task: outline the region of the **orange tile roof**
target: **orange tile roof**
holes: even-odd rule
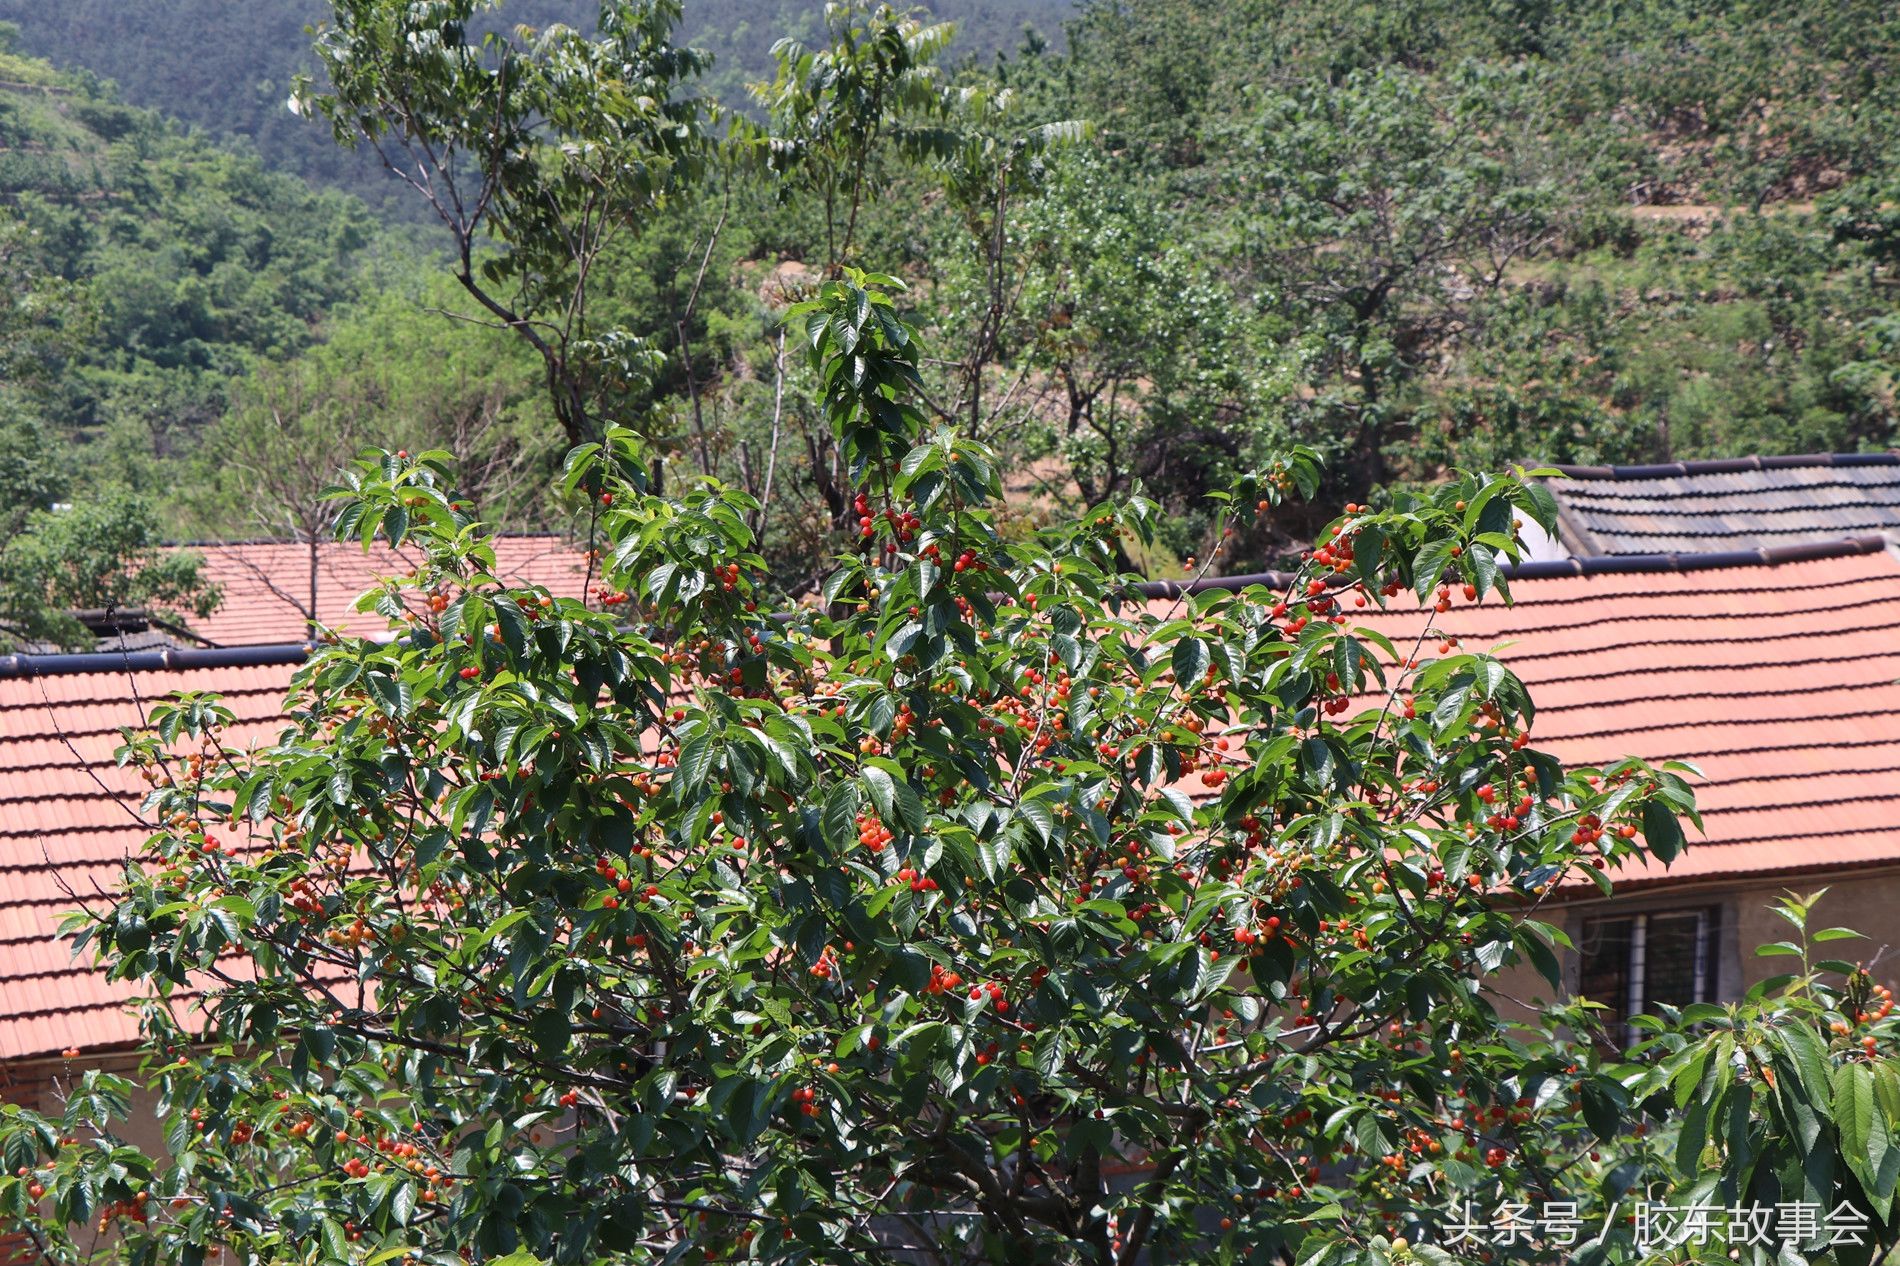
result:
[[[63,675],[0,677],[0,1060],[48,1054],[70,1047],[93,1049],[123,1045],[137,1038],[136,1022],[123,1005],[138,993],[131,983],[110,983],[55,936],[62,915],[85,906],[97,906],[151,830],[134,815],[145,788],[135,776],[112,762],[122,726],[140,724],[145,702],[179,690],[220,692],[240,720],[228,740],[240,746],[274,739],[293,663],[244,667],[210,667],[173,671],[96,671]]]
[[[1806,557],[1685,560],[1681,571],[1553,575],[1547,566],[1513,582],[1516,606],[1456,604],[1438,623],[1472,650],[1508,643],[1502,654],[1526,680],[1538,702],[1535,744],[1571,762],[1603,763],[1624,755],[1695,760],[1709,775],[1700,792],[1709,832],[1669,868],[1639,867],[1621,878],[1633,883],[1790,874],[1900,861],[1900,559],[1863,541],[1852,553],[1809,549]],[[0,658],[0,1060],[128,1043],[137,1035],[123,1005],[133,991],[107,982],[55,940],[58,916],[104,891],[147,831],[131,815],[139,788],[110,762],[120,726],[139,723],[142,701],[179,689],[222,692],[240,717],[234,743],[273,738],[291,663],[212,667],[206,661],[295,657],[296,648],[256,649],[141,659],[92,657],[92,671],[34,675],[31,657]],[[1395,639],[1420,628],[1418,612],[1352,612]]]
[[[312,589],[310,546],[297,542],[198,543],[190,547],[204,556],[206,577],[223,587],[222,603],[209,617],[188,620],[191,630],[214,646],[232,646],[280,643],[304,639]],[[415,549],[392,549],[380,542],[367,552],[356,543],[331,541],[317,545],[315,616],[324,627],[362,636],[380,636],[388,630],[383,616],[354,610],[357,598],[376,585],[378,577],[410,573],[421,560]],[[586,577],[584,554],[570,541],[554,535],[508,535],[495,540],[497,576],[508,583],[541,585],[558,594],[580,596]]]
[[[1603,765],[1624,756],[1692,761],[1707,777],[1695,784],[1707,831],[1667,869],[1654,862],[1621,868],[1618,887],[1711,878],[1790,874],[1900,861],[1900,556],[1873,537],[1856,542],[1786,551],[1792,558],[1681,555],[1678,570],[1552,575],[1562,565],[1543,565],[1511,585],[1516,604],[1467,605],[1454,591],[1452,611],[1438,617],[1436,628],[1459,637],[1461,650],[1495,651],[1523,679],[1536,706],[1532,745],[1573,765]],[[1418,612],[1350,610],[1350,616],[1407,649],[1422,625]]]

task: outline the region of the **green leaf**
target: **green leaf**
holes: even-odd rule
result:
[[[1686,1109],[1702,1081],[1702,1074],[1708,1073],[1708,1060],[1713,1053],[1705,1044],[1682,1052],[1687,1056],[1673,1078],[1676,1089],[1676,1106]]]
[[[922,830],[927,820],[927,815],[921,799],[906,779],[896,779],[894,783],[894,796],[896,809],[900,820],[907,829],[914,833]]]
[[[1550,946],[1541,934],[1539,925],[1527,923],[1518,927],[1513,934],[1514,942],[1552,987],[1561,987],[1562,981],[1561,967]]]
[[[857,836],[855,820],[859,803],[856,786],[849,782],[840,782],[833,787],[825,802],[821,821],[825,838],[835,849],[844,850],[856,841]]]
[[[1522,486],[1524,502],[1533,520],[1550,535],[1556,534],[1559,508],[1554,495],[1542,481],[1529,481]]]
[[[1900,1068],[1889,1062],[1882,1062],[1874,1069],[1876,1101],[1889,1122],[1890,1133],[1900,1134]]]
[[[899,821],[894,780],[889,772],[880,767],[867,765],[861,772],[860,781],[877,811],[881,820],[888,826],[898,825]]]
[[[1194,637],[1184,637],[1175,643],[1172,653],[1171,662],[1177,685],[1185,691],[1197,686],[1206,673],[1210,660],[1208,646],[1202,639]]]
[[[407,682],[393,677],[386,673],[373,671],[367,675],[367,682],[371,692],[385,711],[394,716],[405,717],[411,708],[412,692]]]
[[[1686,1174],[1698,1174],[1702,1172],[1701,1157],[1708,1138],[1708,1104],[1699,1101],[1690,1105],[1680,1122],[1676,1150],[1676,1163],[1679,1170]]]
[[[1342,693],[1353,694],[1359,690],[1364,680],[1363,665],[1365,661],[1364,646],[1352,636],[1341,636],[1334,645],[1333,658],[1333,671],[1337,675]]]
[[[403,1181],[394,1188],[390,1200],[390,1209],[392,1217],[398,1225],[407,1226],[414,1213],[417,1197],[414,1185]]]
[[[1422,599],[1438,584],[1451,560],[1451,551],[1455,544],[1450,538],[1438,538],[1427,542],[1413,558],[1414,588]]]
[[[1862,1186],[1870,1191],[1874,1188],[1874,1176],[1886,1151],[1887,1141],[1884,1125],[1876,1116],[1874,1078],[1868,1065],[1852,1061],[1836,1068],[1832,1080],[1832,1100],[1833,1116],[1843,1155],[1851,1171],[1862,1180]]]
[[[1494,552],[1485,546],[1474,543],[1466,552],[1473,584],[1481,598],[1496,588],[1499,569]]]
[[[335,1220],[327,1217],[320,1222],[320,1238],[324,1257],[335,1261],[344,1262],[350,1261],[351,1256],[347,1234],[343,1225]]]
[[[1055,828],[1055,817],[1052,809],[1046,801],[1039,799],[1028,799],[1021,802],[1017,812],[1030,824],[1045,843],[1052,838]]]
[[[1607,1142],[1615,1138],[1621,1129],[1625,1098],[1622,1088],[1608,1078],[1594,1077],[1582,1082],[1580,1094],[1582,1112],[1587,1126],[1599,1140]]]
[[[1801,1089],[1806,1099],[1818,1109],[1825,1109],[1831,1100],[1826,1048],[1812,1028],[1802,1020],[1797,1019],[1775,1028],[1773,1036],[1789,1057],[1789,1061],[1799,1078]]]
[[[1649,851],[1665,863],[1672,861],[1680,853],[1685,841],[1680,822],[1672,811],[1661,802],[1653,800],[1644,804],[1642,811],[1642,830]]]
[[[710,734],[701,732],[687,741],[681,748],[676,775],[676,780],[681,790],[687,794],[695,794],[710,774],[713,761],[713,741]]]
[[[1330,788],[1338,778],[1338,767],[1332,746],[1325,738],[1315,735],[1302,740],[1300,748],[1301,762],[1314,782],[1320,786]]]
[[[986,877],[993,882],[1008,869],[1012,859],[1012,852],[1008,837],[1000,832],[987,839],[979,842],[977,852],[980,865]]]

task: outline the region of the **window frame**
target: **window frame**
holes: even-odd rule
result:
[[[1670,1004],[1684,1006],[1713,1001],[1719,993],[1721,937],[1724,929],[1723,907],[1716,903],[1663,907],[1583,916],[1576,936],[1578,993],[1583,994],[1583,982],[1590,974],[1592,925],[1627,925],[1621,964],[1622,998],[1595,997],[1591,1000],[1614,1007],[1610,1032],[1628,1043],[1636,1037],[1630,1020],[1645,1013],[1650,1004],[1649,935],[1652,921],[1693,916],[1696,920],[1694,935],[1695,957],[1691,972],[1691,997],[1683,1002]]]

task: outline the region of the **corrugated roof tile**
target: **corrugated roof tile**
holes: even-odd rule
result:
[[[1600,764],[1624,755],[1694,759],[1706,770],[1707,835],[1666,870],[1652,865],[1628,868],[1621,879],[1640,884],[1740,876],[1782,875],[1900,861],[1900,563],[1891,552],[1862,554],[1651,575],[1604,574],[1518,580],[1516,606],[1457,604],[1436,622],[1469,649],[1494,648],[1527,678],[1540,707],[1533,742],[1570,762]],[[101,788],[84,766],[109,765],[120,727],[139,723],[141,704],[178,689],[224,692],[248,723],[239,727],[246,743],[274,738],[280,702],[294,669],[283,666],[0,677],[0,1059],[131,1042],[137,1027],[124,1005],[133,991],[72,960],[55,933],[61,914],[109,887],[146,832],[126,812],[141,790],[119,770],[100,769]],[[1396,640],[1418,635],[1418,612],[1366,610],[1351,613]],[[276,636],[301,637],[299,623]]]
[[[193,545],[204,558],[204,574],[223,588],[223,601],[210,616],[187,621],[192,631],[218,646],[273,644],[299,640],[307,635],[310,614],[325,628],[361,636],[379,636],[389,631],[386,617],[354,610],[356,599],[376,585],[379,577],[413,573],[422,556],[414,549],[392,549],[380,543],[367,551],[352,542],[319,542],[315,547],[314,579],[311,546],[297,541]],[[554,535],[508,535],[496,539],[496,576],[510,584],[541,585],[557,594],[579,597],[586,580],[585,555],[573,543]]]
[[[1665,467],[1558,467],[1563,475],[1547,482],[1560,507],[1563,542],[1577,555],[1626,555],[1712,551],[1828,540],[1870,532],[1900,532],[1900,454],[1828,454],[1683,463]]]

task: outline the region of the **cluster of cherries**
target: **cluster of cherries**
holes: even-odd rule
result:
[[[1892,1013],[1895,1007],[1893,990],[1883,985],[1875,985],[1872,989],[1872,996],[1879,999],[1878,1004],[1866,1009],[1857,1010],[1850,1018],[1851,1023],[1844,1021],[1835,1022],[1830,1026],[1835,1034],[1843,1036],[1850,1034],[1855,1027],[1879,1023]],[[1860,1045],[1870,1059],[1878,1049],[1878,1039],[1870,1033],[1860,1038]]]
[[[904,867],[897,871],[895,878],[898,882],[907,883],[911,892],[918,893],[937,891],[939,886],[935,880],[910,867]]]
[[[873,814],[860,812],[855,819],[860,845],[873,853],[880,852],[889,844],[894,837],[892,832]]]
[[[983,1002],[986,997],[996,1012],[1005,1015],[1011,1009],[1003,987],[999,982],[991,981],[984,984],[978,984],[970,990],[969,997],[972,1002]]]
[[[910,543],[922,526],[922,521],[915,513],[898,511],[887,506],[881,513],[899,543]],[[867,494],[860,491],[853,500],[853,511],[857,518],[857,532],[863,538],[868,539],[874,536],[876,520],[878,515],[874,513]]]
[[[147,1225],[150,1219],[149,1203],[151,1199],[150,1191],[142,1191],[133,1199],[110,1202],[100,1208],[97,1230],[100,1235],[105,1234],[111,1222],[122,1219],[138,1225]]]

